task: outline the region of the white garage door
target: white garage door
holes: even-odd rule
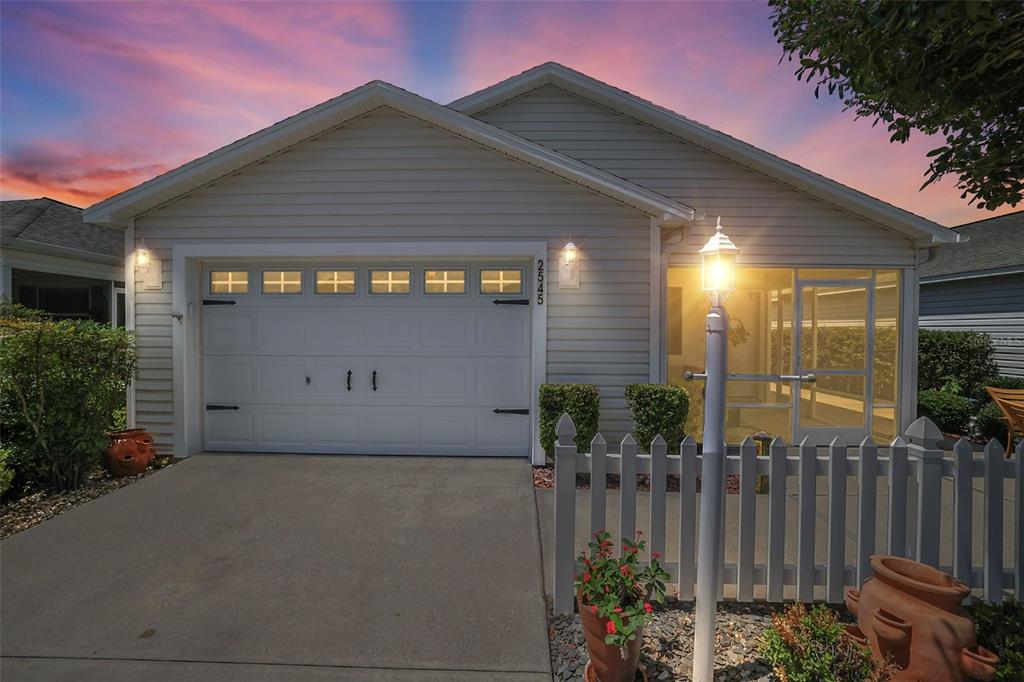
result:
[[[431,264],[331,265],[323,266],[211,267],[206,270],[203,315],[205,449],[219,451],[528,456],[530,448],[530,306],[524,268],[505,264],[464,266]]]

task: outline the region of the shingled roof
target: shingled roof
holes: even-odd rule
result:
[[[946,245],[936,248],[933,257],[919,267],[919,274],[923,281],[961,276],[984,276],[988,274],[1000,274],[1010,271],[1024,271],[1024,210],[1013,213],[966,224],[953,228],[969,240],[965,243]]]
[[[5,246],[30,248],[35,247],[55,247],[78,251],[86,255],[92,255],[121,259],[124,253],[124,233],[121,229],[83,222],[82,209],[47,197],[0,202],[0,241]]]

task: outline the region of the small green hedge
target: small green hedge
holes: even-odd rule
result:
[[[541,444],[549,458],[553,456],[556,439],[555,427],[562,414],[568,413],[575,425],[577,432],[575,442],[581,451],[589,451],[590,443],[597,433],[600,410],[600,396],[597,386],[589,384],[542,384],[539,393],[539,423]]]
[[[958,384],[964,396],[975,399],[986,399],[984,387],[991,378],[997,376],[998,369],[994,360],[994,351],[990,336],[984,333],[969,331],[920,330],[918,348],[919,390],[944,388],[952,379]]]
[[[626,405],[630,410],[634,426],[633,434],[641,451],[648,451],[651,443],[657,435],[661,435],[668,445],[670,450],[677,447],[684,436],[689,407],[689,394],[681,385],[649,384],[628,384],[625,389]]]
[[[976,418],[974,434],[978,438],[986,443],[993,438],[999,440],[1005,447],[1008,433],[1008,425],[999,407],[993,401],[983,405],[978,411]]]
[[[1024,603],[1018,600],[1011,600],[998,604],[980,602],[969,609],[976,620],[978,643],[998,656],[1000,661],[997,667],[996,681],[1007,682],[1024,680],[1024,630],[1021,626],[1024,621]]]
[[[972,403],[966,398],[951,392],[934,389],[921,390],[918,397],[918,415],[930,418],[944,433],[966,433],[973,413]]]

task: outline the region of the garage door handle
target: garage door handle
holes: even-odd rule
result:
[[[347,390],[350,391],[352,390],[351,379],[352,381],[352,372],[353,371],[349,370],[347,371],[346,386]]]
[[[492,301],[496,305],[522,305],[524,306],[529,305],[529,299],[496,299]]]
[[[375,369],[372,373],[372,389],[373,391],[377,391],[377,372]]]
[[[526,408],[512,409],[495,408],[493,411],[494,414],[507,414],[528,415],[530,410]]]
[[[240,409],[238,405],[209,404],[206,405],[206,410],[211,411],[236,411]]]

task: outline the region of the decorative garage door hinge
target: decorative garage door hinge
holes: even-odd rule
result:
[[[492,301],[496,305],[529,305],[529,299],[496,299]]]
[[[492,410],[494,414],[507,414],[528,415],[530,410],[526,408],[508,409],[500,408],[496,408]]]
[[[231,300],[207,299],[203,299],[203,305],[235,305],[237,301]]]
[[[238,405],[206,404],[206,410],[211,411],[236,411],[240,409]]]

